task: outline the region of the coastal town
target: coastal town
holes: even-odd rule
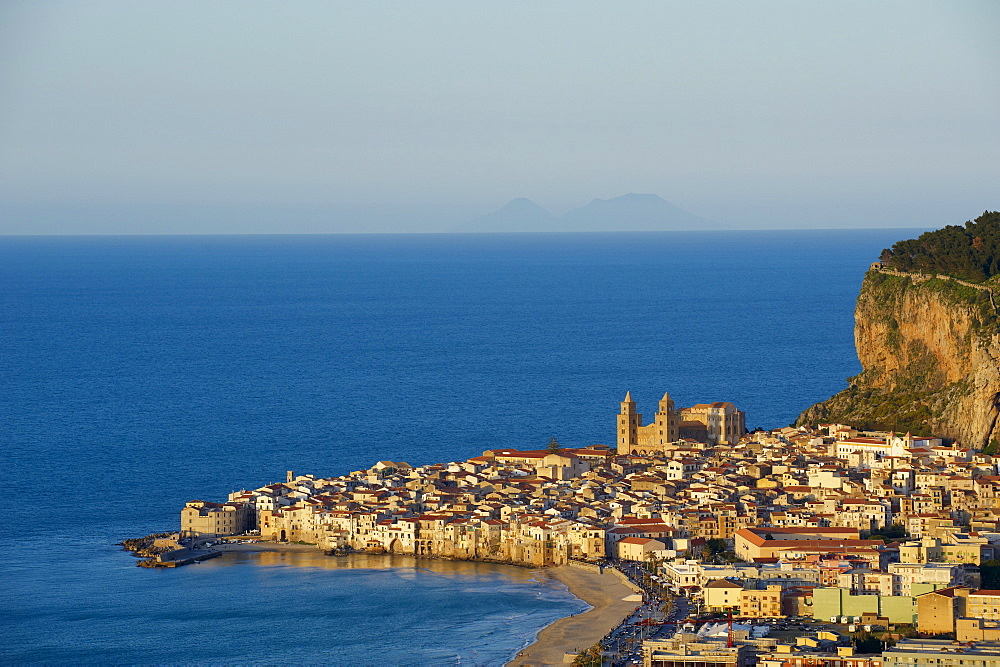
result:
[[[666,394],[647,425],[629,393],[619,405],[616,444],[565,448],[554,439],[541,449],[492,449],[464,461],[417,466],[381,460],[369,468],[333,478],[288,472],[285,481],[231,493],[226,502],[190,501],[181,511],[180,531],[146,564],[169,566],[222,552],[204,544],[243,541],[310,545],[331,555],[365,552],[483,561],[538,567],[567,565],[592,570],[616,569],[635,591],[635,613],[615,627],[605,627],[588,659],[582,652],[577,664],[642,664],[653,666],[877,667],[907,664],[1000,666],[1000,477],[995,456],[939,438],[859,430],[838,423],[747,432],[744,413],[727,401],[676,409]]]

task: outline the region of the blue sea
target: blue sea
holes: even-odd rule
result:
[[[223,500],[228,492],[283,480],[286,470],[334,476],[388,459],[418,464],[468,458],[495,447],[542,448],[553,437],[568,447],[613,442],[617,405],[628,389],[649,417],[665,390],[681,405],[728,399],[746,411],[749,428],[787,426],[803,408],[840,390],[859,367],[853,348],[853,306],[863,273],[883,248],[924,230],[589,234],[113,237],[0,237],[0,478],[12,518],[0,523],[3,538],[0,655],[2,663],[192,663],[499,664],[512,657],[543,625],[586,606],[540,572],[489,565],[403,559],[338,559],[306,554],[228,556],[171,572],[140,569],[114,542],[177,527],[179,510],[188,499]]]

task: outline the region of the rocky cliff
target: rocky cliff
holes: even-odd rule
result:
[[[828,400],[810,407],[797,419],[799,424],[838,422],[865,429],[885,429],[945,437],[980,449],[1000,440],[998,413],[1000,406],[1000,332],[997,311],[989,288],[997,281],[996,277],[979,286],[945,277],[889,272],[873,268],[865,276],[855,310],[855,342],[863,373],[849,379],[849,387]]]

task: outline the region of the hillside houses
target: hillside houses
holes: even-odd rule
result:
[[[726,580],[754,593],[736,596],[750,608],[774,610],[776,589],[788,612],[841,614],[854,610],[891,615],[896,620],[915,614],[917,597],[935,589],[979,585],[978,565],[1000,555],[1000,474],[992,457],[938,440],[888,433],[862,433],[833,424],[818,429],[790,428],[747,434],[737,442],[709,444],[683,439],[659,445],[657,454],[621,454],[608,447],[489,450],[467,460],[420,466],[390,460],[338,477],[287,474],[286,481],[232,493],[225,503],[193,501],[182,510],[181,529],[187,536],[230,535],[256,529],[265,540],[312,543],[325,550],[361,550],[554,566],[572,560],[600,561],[606,558],[657,559],[659,577],[675,590],[700,599],[710,581]],[[720,560],[720,550],[739,562],[728,566]],[[878,538],[884,531],[901,538]]]

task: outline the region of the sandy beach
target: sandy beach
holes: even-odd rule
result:
[[[507,663],[507,667],[554,665],[563,665],[566,654],[576,654],[592,646],[640,604],[636,601],[626,601],[622,599],[633,595],[636,589],[607,567],[603,574],[569,566],[562,566],[548,571],[551,575],[566,585],[569,591],[592,606],[591,610],[558,620],[539,632],[534,643],[521,651],[514,659]]]
[[[596,643],[640,604],[636,599],[624,600],[635,595],[638,588],[626,582],[623,576],[609,568],[602,573],[571,566],[544,569],[545,575],[553,577],[565,585],[572,594],[589,604],[592,608],[582,613],[560,619],[541,630],[532,644],[520,651],[516,657],[507,663],[507,667],[558,665],[568,664],[565,659],[567,654],[575,655]],[[300,552],[322,553],[314,545],[263,542],[214,545],[212,549],[224,552]]]

